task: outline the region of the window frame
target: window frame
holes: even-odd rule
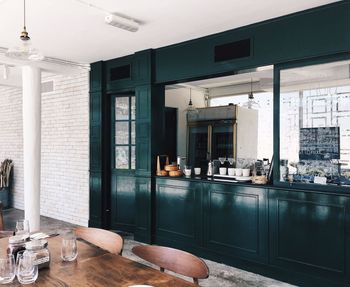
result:
[[[136,95],[133,93],[123,93],[121,94],[114,94],[112,101],[112,142],[111,140],[112,146],[112,169],[123,172],[135,172],[136,168],[136,109]],[[128,119],[116,119],[116,98],[128,98],[129,107],[128,114]],[[128,144],[116,144],[116,129],[117,123],[128,122]],[[116,168],[116,149],[118,146],[123,147],[128,147],[128,168]],[[132,119],[132,99],[134,99],[135,113]],[[134,153],[135,161],[134,166],[132,166],[132,147],[135,151]],[[135,126],[134,135],[134,141],[132,141],[132,126],[133,122]]]
[[[280,83],[281,71],[284,70],[328,63],[346,60],[350,60],[350,52],[345,52],[343,53],[335,54],[293,61],[274,65],[274,74],[273,97],[274,112],[273,119],[274,127],[273,125],[274,143],[273,152],[274,156],[273,163],[273,187],[288,188],[317,191],[322,191],[346,194],[350,193],[350,186],[340,185],[328,185],[330,184],[323,185],[311,183],[304,183],[294,182],[292,183],[280,181],[280,117]]]

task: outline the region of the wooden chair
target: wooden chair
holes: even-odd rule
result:
[[[167,247],[159,246],[136,246],[132,248],[132,252],[139,257],[147,261],[160,267],[160,271],[168,270],[185,276],[192,277],[195,284],[199,286],[198,279],[203,279],[208,278],[209,274],[209,270],[205,262],[201,259],[187,252],[180,250]]]
[[[113,232],[107,230],[95,228],[79,227],[75,229],[76,236],[80,238],[101,248],[113,254],[122,255],[123,243],[123,238],[119,235]]]

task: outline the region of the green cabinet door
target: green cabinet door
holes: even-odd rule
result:
[[[224,184],[208,184],[204,194],[204,203],[203,207],[204,221],[204,241],[205,247],[217,253],[232,257],[251,260],[258,262],[267,262],[268,233],[267,210],[267,190],[261,188]]]
[[[295,191],[277,190],[269,189],[270,254],[271,264],[280,267],[296,272],[301,272],[341,282],[345,281],[349,282],[350,266],[350,219],[349,215],[350,207],[350,198],[345,196],[330,195],[313,192]]]
[[[200,235],[199,232],[201,228],[201,213],[202,184],[194,182],[158,178],[156,186],[156,242],[162,244],[176,242],[178,247],[184,246],[183,248],[194,246],[198,244]]]

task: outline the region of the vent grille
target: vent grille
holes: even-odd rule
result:
[[[123,66],[115,67],[110,69],[110,81],[114,81],[123,79],[127,79],[130,78],[130,65],[125,65]]]
[[[251,54],[251,39],[245,39],[238,41],[224,44],[215,46],[215,62],[218,62],[231,60],[249,57]]]

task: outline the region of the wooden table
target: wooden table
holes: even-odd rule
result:
[[[78,240],[78,257],[76,261],[70,262],[63,262],[60,257],[61,238],[59,236],[48,239],[49,248],[51,255],[51,261],[50,268],[40,270],[38,279],[34,284],[26,286],[50,286],[61,287],[72,286],[76,287],[111,286],[118,286],[125,287],[138,284],[151,285],[157,287],[169,287],[174,286],[178,287],[197,286],[189,282],[175,277],[126,258],[121,256],[108,253],[105,251],[83,241]],[[0,239],[0,247],[2,254],[6,250],[8,243],[8,238]],[[23,286],[15,279],[13,283],[3,286]]]

